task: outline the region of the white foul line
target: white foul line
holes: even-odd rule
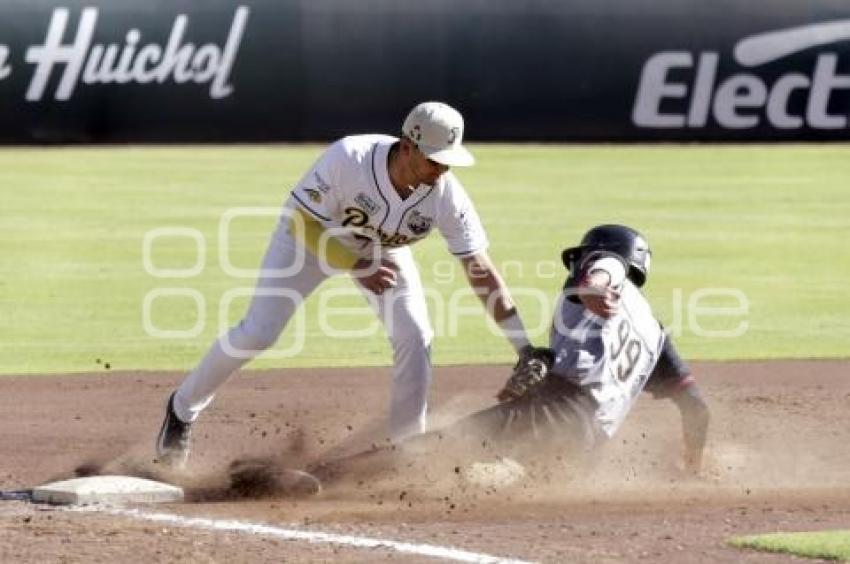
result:
[[[415,544],[390,540],[284,528],[269,525],[233,520],[224,520],[190,517],[165,513],[152,513],[136,509],[126,509],[111,507],[86,506],[72,509],[72,511],[95,512],[162,523],[168,523],[182,527],[242,533],[276,538],[284,540],[300,540],[312,543],[325,543],[350,546],[358,548],[384,548],[398,552],[432,557],[462,562],[468,562],[484,564],[532,564],[528,561],[504,558],[496,556],[451,548],[425,544]]]

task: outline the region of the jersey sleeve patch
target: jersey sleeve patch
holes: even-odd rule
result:
[[[292,191],[292,195],[299,205],[317,219],[327,222],[332,220],[336,215],[339,197],[335,183],[338,179],[340,166],[345,158],[345,153],[341,144],[337,142],[330,146],[303,177]]]
[[[322,214],[318,211],[314,209],[306,202],[299,195],[297,191],[293,191],[292,195],[299,204],[301,208],[308,212],[317,219],[324,221],[331,221],[331,219]]]

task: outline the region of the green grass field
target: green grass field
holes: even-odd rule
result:
[[[850,559],[850,531],[844,530],[842,531],[829,531],[790,533],[778,533],[740,537],[731,540],[730,544],[739,548],[750,548],[764,551],[781,553],[812,558],[846,561]]]
[[[847,244],[850,233],[850,145],[715,146],[597,146],[473,145],[479,165],[458,173],[476,203],[491,238],[491,254],[517,295],[524,318],[542,344],[551,312],[551,299],[540,301],[533,293],[554,299],[564,276],[558,262],[561,248],[576,241],[587,228],[601,222],[625,222],[645,231],[656,253],[647,293],[685,355],[693,359],[847,357],[850,339]],[[301,146],[0,149],[2,212],[0,218],[0,374],[99,370],[106,361],[115,369],[187,369],[193,365],[222,326],[239,318],[247,298],[236,299],[220,321],[219,306],[226,293],[253,287],[253,279],[229,276],[221,267],[218,234],[221,216],[231,208],[261,206],[275,210],[323,147]],[[427,287],[445,300],[434,300],[432,315],[438,335],[434,347],[435,363],[509,362],[512,354],[505,340],[489,329],[474,296],[455,301],[461,309],[441,304],[466,284],[437,233],[414,249]],[[303,337],[304,351],[292,359],[260,359],[251,366],[377,365],[390,363],[389,348],[380,329],[367,338],[329,339],[317,323],[319,301],[315,295],[305,307],[304,325],[286,332],[278,348],[285,349]],[[204,237],[205,261],[198,275],[187,278],[157,278],[144,271],[142,247],[146,232],[162,227],[194,229]],[[256,268],[275,222],[274,216],[238,217],[231,225],[228,260],[238,268]],[[190,269],[197,261],[196,243],[187,236],[158,238],[150,255],[157,268]],[[150,336],[143,327],[143,303],[149,292],[182,287],[182,295],[164,295],[150,303],[150,322],[161,330],[188,330],[198,322],[196,298],[202,297],[200,333],[195,337],[161,339]],[[362,329],[375,323],[368,310],[331,319],[336,329]],[[333,303],[363,309],[362,298],[350,297]],[[346,278],[329,281],[325,287],[354,288]],[[736,333],[743,335],[720,337],[710,332]]]

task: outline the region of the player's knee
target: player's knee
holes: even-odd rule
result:
[[[263,351],[273,346],[276,342],[282,330],[282,326],[267,324],[253,323],[248,320],[244,320],[237,326],[236,331],[239,336],[236,345],[243,350]]]
[[[394,350],[419,351],[428,353],[433,339],[433,331],[429,326],[410,326],[403,329],[394,331],[391,339]]]

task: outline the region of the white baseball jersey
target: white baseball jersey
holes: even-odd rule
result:
[[[630,280],[623,280],[621,288],[621,311],[612,319],[605,319],[590,312],[582,305],[566,298],[566,293],[555,316],[549,345],[555,353],[555,362],[552,369],[553,374],[567,379],[587,392],[595,401],[597,406],[593,414],[595,426],[608,437],[612,437],[626,417],[648,380],[657,362],[665,340],[663,329],[655,318],[647,301],[638,288]],[[618,278],[617,272],[611,274],[612,279]]]
[[[471,255],[486,249],[488,244],[480,219],[462,185],[451,172],[444,173],[434,185],[420,185],[405,200],[400,197],[391,183],[388,171],[388,151],[398,139],[385,135],[358,135],[344,138],[332,144],[294,188],[285,206],[298,206],[307,211],[327,229],[334,229],[334,235],[345,245],[361,256],[369,255],[375,243],[385,249],[406,246],[426,237],[435,226],[446,240],[450,252],[459,257]]]
[[[284,206],[291,211],[296,205],[314,217],[340,241],[361,256],[370,258],[375,249],[392,257],[398,268],[397,285],[379,295],[368,293],[369,303],[383,323],[393,348],[394,365],[390,398],[389,431],[394,440],[425,431],[428,392],[431,379],[430,345],[433,335],[420,276],[408,245],[425,237],[436,226],[447,242],[450,252],[458,256],[471,255],[487,248],[487,239],[479,218],[463,187],[451,173],[442,174],[434,186],[420,185],[405,199],[401,198],[391,184],[387,167],[389,150],[398,139],[382,135],[362,135],[344,138],[330,146],[292,191]],[[313,255],[305,257],[289,229],[289,214],[284,214],[264,256],[255,294],[243,319],[212,345],[203,360],[182,383],[175,396],[175,411],[183,421],[194,421],[212,400],[216,391],[240,366],[273,344],[301,304],[330,275]],[[285,276],[278,274],[298,266],[293,274]]]

